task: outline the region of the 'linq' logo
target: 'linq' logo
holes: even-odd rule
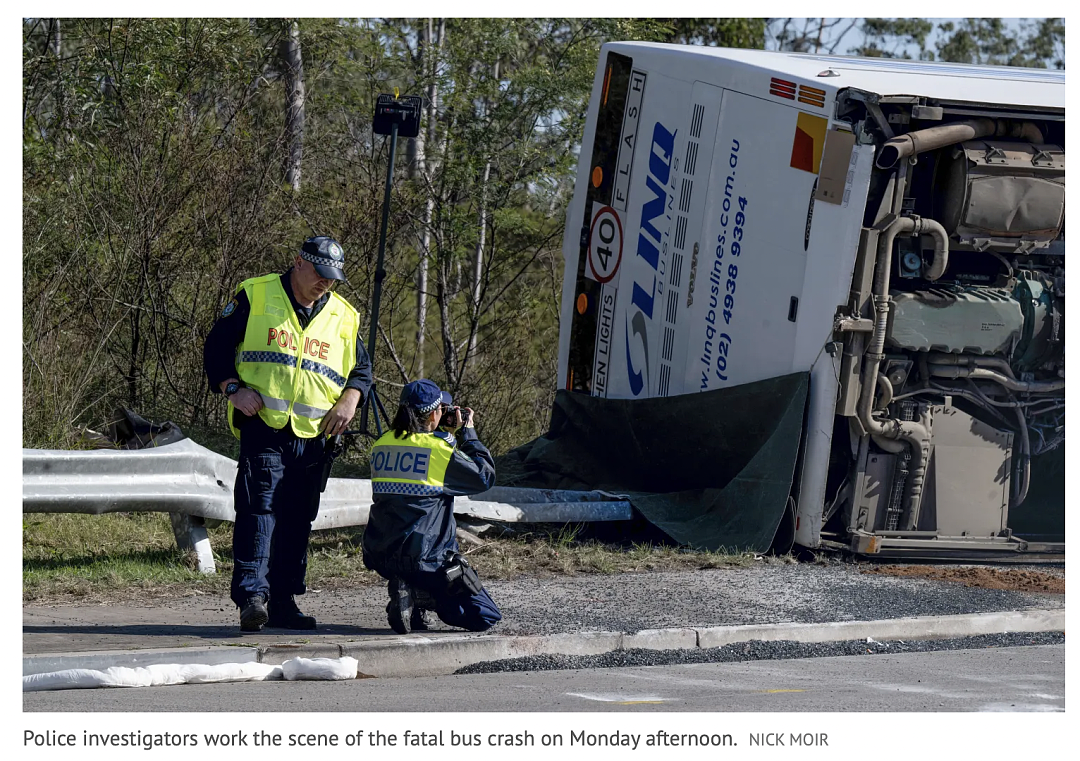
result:
[[[659,252],[661,244],[661,235],[652,222],[664,215],[667,204],[666,187],[669,181],[674,144],[675,132],[670,132],[658,121],[654,127],[649,162],[649,174],[645,182],[654,197],[643,204],[636,254],[650,265],[651,273],[646,274],[651,283],[648,291],[635,279],[632,296],[632,317],[628,312],[626,330],[626,350],[628,378],[632,395],[637,396],[649,383],[649,351],[647,335],[648,323],[652,320],[656,293]],[[631,333],[636,337],[635,343],[640,342],[643,358],[642,368],[638,369],[635,365],[631,348]]]

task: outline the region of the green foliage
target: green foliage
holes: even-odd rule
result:
[[[273,96],[251,86],[272,55],[275,39],[256,35],[246,23],[230,21],[146,20],[64,20],[64,44],[73,50],[55,66],[49,84],[27,86],[24,140],[24,343],[28,359],[24,371],[24,427],[27,445],[69,445],[73,426],[85,422],[100,425],[117,402],[186,424],[205,423],[210,405],[201,372],[200,342],[240,276],[270,266],[270,254],[287,236],[286,199],[272,178],[280,159],[277,124],[260,124],[259,112]],[[42,65],[37,57],[26,63],[32,81]]]
[[[1046,68],[1050,66],[1064,70],[1064,19],[1043,19],[1038,24],[1025,23],[1017,32],[1010,29],[1001,18],[967,18],[957,24],[950,22],[939,24],[939,29],[943,36],[936,46],[938,59],[957,62]]]
[[[934,24],[929,20],[918,18],[880,19],[868,18],[863,20],[861,30],[864,36],[864,43],[850,52],[857,55],[869,57],[910,58],[909,48],[914,45],[920,52],[920,58],[924,58],[928,36],[933,32]]]
[[[851,53],[862,56],[938,60],[962,63],[1064,69],[1064,19],[1056,18],[1017,21],[999,18],[967,18],[959,22],[945,21],[934,24],[932,20],[913,18],[879,19],[861,19],[859,29],[863,36],[862,44],[850,49]],[[928,46],[935,30],[937,34],[933,49]]]
[[[763,48],[765,44],[766,18],[727,18],[711,19],[689,18],[673,18],[671,19],[655,19],[663,25],[662,35],[659,41],[678,44],[687,44],[737,48]]]
[[[282,46],[292,22],[280,19],[37,19],[24,22],[24,428],[24,446],[78,446],[80,428],[105,426],[119,404],[154,419],[172,419],[192,434],[223,428],[223,404],[205,385],[201,352],[204,337],[240,279],[287,267],[298,242],[311,233],[333,234],[347,250],[351,280],[340,292],[366,312],[375,266],[388,140],[369,131],[374,98],[380,92],[426,93],[435,84],[441,97],[431,116],[427,172],[421,176],[398,166],[389,229],[388,266],[376,367],[385,398],[416,369],[417,265],[429,260],[433,268],[427,372],[480,411],[481,434],[496,447],[516,445],[543,432],[554,387],[563,208],[572,189],[576,150],[600,45],[607,39],[660,39],[665,32],[656,22],[612,19],[448,19],[438,49],[420,50],[418,33],[425,20],[300,20],[305,90],[302,177],[299,193],[284,181],[289,152]],[[422,209],[431,202],[430,250],[421,250]]]
[[[766,48],[801,53],[838,53],[841,44],[858,24],[861,19],[829,18],[780,18],[768,20],[766,27]]]

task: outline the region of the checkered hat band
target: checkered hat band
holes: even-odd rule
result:
[[[336,260],[326,257],[318,256],[302,250],[301,255],[302,258],[314,264],[322,266],[328,266],[340,269],[343,263],[341,260]]]
[[[443,493],[443,488],[439,486],[433,486],[421,483],[373,480],[372,489],[373,494],[381,494],[415,496],[435,496]]]
[[[441,397],[427,405],[420,407],[415,408],[417,412],[426,414],[432,411],[438,407],[442,401]]]

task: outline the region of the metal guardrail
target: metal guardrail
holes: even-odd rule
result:
[[[199,570],[211,574],[216,570],[205,525],[205,520],[234,521],[232,490],[238,463],[188,440],[141,450],[23,450],[23,512],[48,513],[168,512],[179,547],[196,551]],[[554,523],[626,520],[632,516],[628,500],[599,491],[575,491],[497,487],[469,498],[455,498],[455,514],[481,520],[530,523]],[[371,483],[366,479],[329,479],[313,530],[365,525],[372,500]]]

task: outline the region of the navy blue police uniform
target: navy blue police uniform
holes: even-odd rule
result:
[[[282,429],[272,428],[257,415],[249,417],[233,409],[233,419],[240,431],[240,454],[234,492],[235,523],[233,537],[234,565],[229,596],[242,611],[256,597],[269,604],[269,625],[293,628],[315,628],[314,617],[300,615],[291,596],[306,593],[306,558],[311,527],[319,508],[324,457],[330,443],[326,436],[298,437],[287,423]],[[240,378],[236,365],[237,350],[244,339],[251,305],[243,289],[227,306],[210,331],[204,346],[204,369],[212,391],[220,394],[220,384],[230,378]],[[372,385],[371,362],[358,332],[355,363],[342,388],[359,390],[362,405]],[[297,302],[290,283],[289,270],[279,277],[303,330],[318,315],[330,298],[329,292],[306,309]],[[316,267],[322,276],[345,279],[339,268]],[[305,242],[305,248],[326,248],[328,238],[315,238]],[[300,255],[310,261],[318,257],[303,249]],[[261,623],[247,630],[261,628]]]
[[[373,502],[362,541],[364,564],[387,579],[391,602],[387,609],[392,628],[403,633],[399,626],[411,620],[405,630],[426,628],[419,611],[431,610],[446,624],[472,631],[486,631],[503,617],[488,593],[477,581],[474,590],[448,580],[448,571],[461,570],[462,560],[456,535],[457,527],[453,512],[454,497],[476,494],[490,489],[496,480],[492,455],[479,440],[474,427],[461,427],[456,434],[441,430],[410,434],[407,443],[416,444],[411,449],[430,449],[434,462],[442,451],[446,455],[445,470],[434,482],[380,481],[377,465],[373,460]],[[425,384],[436,392],[441,403],[450,404],[450,397],[431,382],[424,380],[408,384],[402,394],[403,401],[417,384]],[[394,443],[394,432],[390,431],[378,442]],[[397,611],[391,610],[406,596],[412,597]],[[395,625],[394,612],[401,614]],[[424,437],[432,437],[438,441],[425,441]],[[476,579],[465,561],[466,570]]]

